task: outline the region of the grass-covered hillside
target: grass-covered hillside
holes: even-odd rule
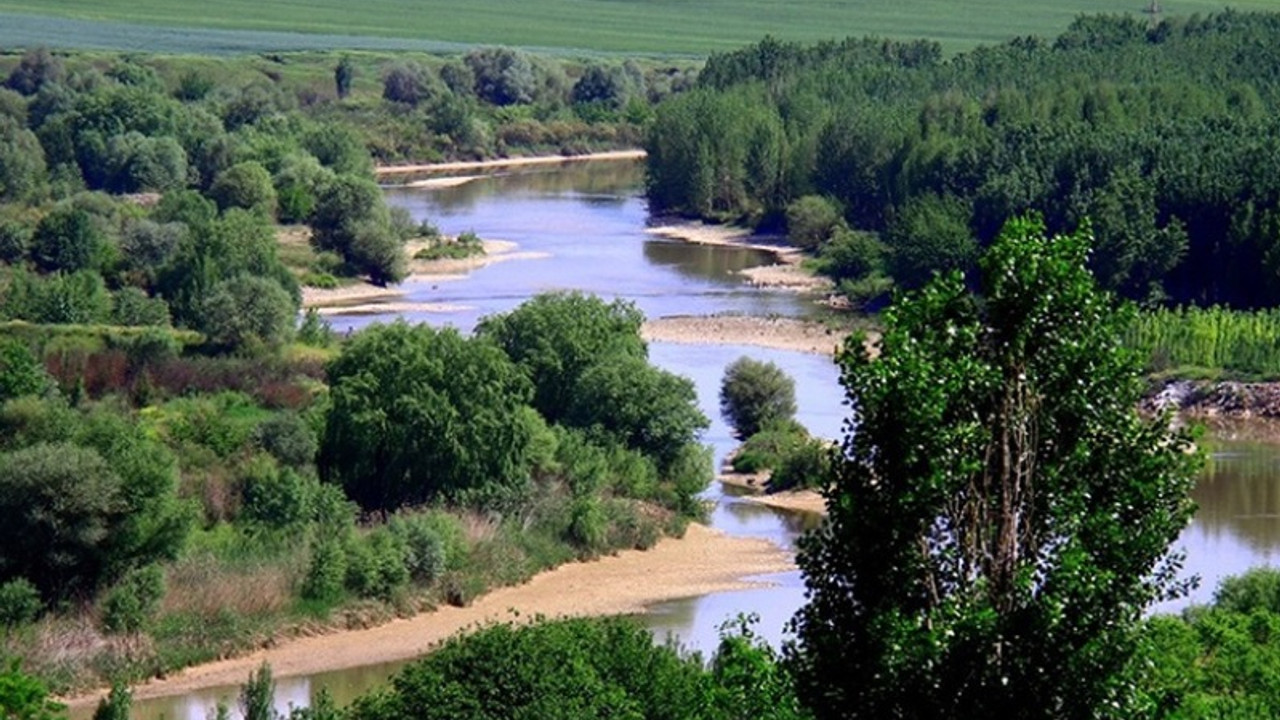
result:
[[[614,52],[703,54],[733,49],[770,33],[786,40],[809,41],[867,34],[901,38],[925,37],[940,41],[949,52],[1026,34],[1055,35],[1080,14],[1145,12],[1147,0],[1063,0],[1053,3],[1024,0],[905,0],[872,3],[867,0],[701,0],[697,2],[613,0],[473,0],[469,2],[382,0],[354,3],[343,0],[318,0],[304,4],[275,0],[213,0],[197,4],[150,0],[0,0],[0,46],[37,44],[135,50],[205,52],[335,48],[445,50],[450,43],[485,44]],[[1222,11],[1222,0],[1170,0],[1160,3],[1166,16]],[[1274,9],[1274,0],[1237,0],[1229,4],[1236,10]]]

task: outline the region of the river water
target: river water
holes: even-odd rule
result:
[[[641,166],[630,162],[600,162],[490,176],[450,188],[426,190],[388,189],[389,202],[406,208],[418,219],[429,218],[449,235],[471,230],[483,238],[516,241],[520,250],[547,256],[496,263],[455,281],[408,284],[406,302],[449,304],[454,312],[405,312],[407,320],[470,330],[482,315],[509,310],[538,292],[567,288],[634,301],[649,317],[719,313],[811,316],[814,307],[792,293],[749,287],[735,271],[771,261],[767,254],[745,249],[695,245],[658,239],[643,232],[650,221],[642,196]],[[1186,572],[1201,576],[1201,585],[1189,598],[1159,609],[1173,611],[1190,602],[1207,602],[1220,578],[1272,561],[1280,550],[1280,443],[1237,428],[1215,430],[1205,443],[1211,458],[1194,494],[1201,509],[1180,540],[1187,553]],[[717,395],[724,368],[742,354],[777,363],[796,379],[798,419],[818,436],[839,438],[845,413],[837,369],[828,357],[740,346],[651,343],[650,356],[657,365],[694,379],[703,411],[713,422],[703,439],[715,449],[717,465],[736,443],[718,414]],[[803,585],[798,571],[766,577],[771,587],[691,598],[657,605],[641,618],[660,636],[671,634],[689,649],[713,651],[721,624],[746,611],[761,616],[756,630],[776,643],[783,637],[783,626],[803,601]],[[787,548],[818,519],[763,507],[735,498],[733,491],[715,484],[705,495],[716,504],[709,523],[733,535],[765,537]],[[342,704],[386,680],[401,664],[386,664],[278,680],[278,708],[304,705],[323,686]],[[236,687],[136,703],[135,719],[204,720],[219,698],[228,701],[234,712]],[[355,329],[390,316],[364,315],[332,318],[337,330]]]

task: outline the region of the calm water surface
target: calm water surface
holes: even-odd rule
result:
[[[745,250],[661,241],[643,232],[649,220],[641,194],[641,167],[634,163],[590,163],[481,179],[454,188],[431,190],[388,189],[390,202],[407,208],[418,219],[429,218],[449,235],[473,229],[480,237],[516,241],[522,250],[550,254],[549,259],[504,261],[478,270],[462,281],[408,285],[409,301],[448,303],[467,307],[457,313],[407,313],[407,319],[470,330],[481,315],[509,310],[539,291],[570,288],[634,301],[649,317],[726,312],[804,316],[813,311],[795,295],[745,286],[735,274],[738,269],[771,262],[767,254]],[[1199,575],[1202,583],[1189,599],[1160,608],[1173,612],[1191,602],[1208,602],[1219,579],[1280,557],[1280,449],[1280,432],[1264,434],[1266,442],[1229,429],[1215,431],[1204,443],[1210,459],[1194,494],[1200,510],[1179,541],[1187,553],[1186,573]],[[818,436],[840,438],[845,410],[836,368],[826,357],[750,347],[653,343],[649,351],[655,364],[693,379],[703,411],[713,422],[703,439],[714,447],[717,465],[736,443],[718,414],[718,386],[725,367],[742,354],[780,364],[797,380],[798,419]],[[671,634],[689,649],[713,651],[721,624],[743,612],[759,614],[758,631],[775,642],[782,638],[782,627],[804,600],[799,572],[762,577],[775,585],[762,589],[716,594],[660,604],[642,618],[659,636]],[[744,502],[716,484],[705,495],[717,503],[709,518],[712,526],[738,536],[765,537],[786,548],[817,519]],[[341,704],[384,682],[402,664],[394,663],[278,680],[278,708],[305,705],[322,686]],[[234,708],[237,688],[230,687],[136,704],[136,719],[204,720],[220,698]],[[335,317],[336,329],[356,328],[389,316]]]

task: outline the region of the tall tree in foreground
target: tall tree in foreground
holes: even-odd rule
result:
[[[1046,238],[1042,223],[1032,219],[1012,221],[980,262],[981,298],[970,293],[958,272],[940,277],[887,312],[879,357],[874,360],[853,340],[840,361],[853,415],[828,495],[829,523],[803,541],[798,561],[805,574],[810,599],[794,619],[797,641],[789,650],[806,701],[820,718],[1076,718],[1126,715],[1137,621],[1151,603],[1186,589],[1176,579],[1181,560],[1168,549],[1193,512],[1188,494],[1198,462],[1187,434],[1170,430],[1166,418],[1143,418],[1134,411],[1142,389],[1139,362],[1118,343],[1118,313],[1086,269],[1090,234]]]

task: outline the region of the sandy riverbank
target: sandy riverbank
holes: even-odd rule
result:
[[[736,538],[694,523],[682,539],[665,538],[649,551],[627,551],[595,561],[571,564],[539,574],[523,585],[499,589],[482,597],[466,608],[446,607],[407,619],[398,619],[378,627],[296,639],[242,657],[193,667],[167,678],[135,687],[134,698],[141,699],[177,695],[200,689],[241,683],[265,660],[281,678],[414,658],[440,641],[475,624],[495,620],[510,620],[515,610],[521,618],[626,614],[643,612],[647,606],[667,600],[760,586],[742,577],[786,571],[795,567],[789,554],[763,538]],[[100,693],[70,699],[70,706],[81,707],[96,703]]]
[[[845,334],[819,323],[790,318],[774,318],[724,315],[720,316],[678,316],[658,318],[645,322],[640,331],[645,340],[686,344],[720,344],[745,345],[833,356],[843,343]]]
[[[482,161],[466,161],[404,165],[379,166],[374,171],[380,176],[426,173],[451,173],[542,165],[553,165],[577,162],[608,160],[638,160],[646,157],[646,151],[638,149],[591,153],[579,155],[559,155],[501,158]]]
[[[331,289],[302,287],[302,307],[315,308],[323,315],[369,314],[403,312],[452,312],[468,309],[461,306],[438,303],[414,303],[397,301],[406,294],[405,285],[454,281],[464,279],[470,272],[497,262],[547,258],[547,253],[518,251],[517,243],[501,240],[483,240],[484,254],[465,258],[426,260],[409,259],[410,274],[399,286],[387,287],[362,282]],[[406,253],[410,258],[428,243],[421,241],[414,241],[406,244]]]

